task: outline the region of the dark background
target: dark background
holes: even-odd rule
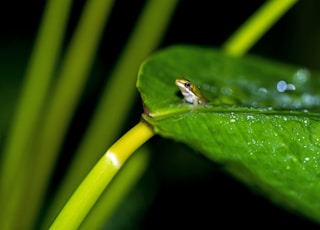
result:
[[[176,228],[194,227],[201,228],[208,226],[213,228],[228,227],[277,227],[283,224],[288,228],[302,226],[306,229],[316,229],[316,225],[312,222],[280,208],[267,200],[257,192],[253,191],[223,172],[221,166],[212,163],[185,147],[185,156],[174,151],[175,147],[181,145],[155,136],[151,141],[154,150],[154,154],[150,168],[135,190],[132,194],[145,193],[147,189],[151,194],[140,211],[144,215],[130,220],[132,226],[145,229],[165,227]],[[159,49],[173,44],[182,43],[220,47],[224,42],[264,1],[257,0],[245,1],[206,1],[184,0],[178,5],[167,32]],[[72,156],[64,156],[63,152],[72,152],[84,131],[103,85],[107,81],[107,77],[123,47],[145,2],[141,0],[116,0],[113,10],[104,34],[85,94],[72,123],[53,182],[52,190],[62,174]],[[299,1],[248,53],[296,65],[300,65],[313,69],[320,69],[319,61],[320,53],[319,41],[320,36],[319,15],[320,2],[316,0]],[[17,94],[33,44],[41,18],[45,2],[40,0],[31,1],[6,1],[1,4],[0,15],[1,29],[0,46],[0,67],[13,73],[10,82],[0,81],[0,84],[8,84],[16,86],[12,90],[13,95]],[[74,1],[65,44],[67,45],[82,9],[84,0]],[[132,112],[132,118],[124,129],[128,130],[138,119],[142,111],[141,102],[138,98],[137,103]],[[13,102],[9,104],[7,109],[11,110]],[[121,208],[127,209],[125,201]],[[117,223],[117,217],[114,217],[114,223]]]

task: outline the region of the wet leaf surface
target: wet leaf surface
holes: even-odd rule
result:
[[[145,111],[143,118],[151,124],[159,135],[185,143],[211,160],[221,164],[236,177],[251,186],[259,188],[268,198],[285,207],[298,212],[316,221],[320,222],[320,123],[319,104],[320,106],[319,74],[302,67],[296,67],[275,62],[252,56],[243,58],[228,57],[217,49],[189,46],[174,46],[159,52],[145,62],[140,69],[137,86],[143,100]],[[175,78],[183,77],[188,79],[200,88],[201,92],[210,102],[206,105],[194,106],[183,101],[183,97],[174,83]]]

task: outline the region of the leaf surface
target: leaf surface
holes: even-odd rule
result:
[[[137,87],[143,100],[145,111],[143,118],[152,125],[157,133],[162,136],[183,142],[213,161],[222,164],[235,176],[251,186],[259,188],[269,198],[279,204],[293,211],[298,212],[320,223],[320,118],[319,109],[320,102],[319,73],[312,72],[304,68],[279,63],[252,56],[241,58],[229,57],[216,49],[191,46],[174,46],[163,50],[150,58],[141,66],[137,83]],[[175,84],[175,78],[183,77],[188,79],[199,87],[202,93],[210,102],[206,105],[196,106],[183,102],[183,98]]]

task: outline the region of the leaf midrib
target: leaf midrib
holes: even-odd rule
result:
[[[313,112],[304,112],[300,110],[296,111],[297,110],[271,110],[267,108],[259,108],[237,107],[226,107],[228,108],[220,107],[210,107],[210,108],[202,106],[203,107],[193,108],[192,105],[183,107],[178,110],[167,110],[155,112],[149,114],[143,114],[150,119],[157,120],[157,121],[162,120],[169,118],[173,116],[190,114],[191,115],[198,114],[213,113],[217,114],[234,113],[234,115],[244,114],[253,115],[266,115],[286,117],[294,117],[315,118],[320,121],[320,114]]]

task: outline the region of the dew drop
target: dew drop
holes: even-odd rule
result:
[[[320,147],[320,126],[316,123],[309,123],[309,125],[307,125],[311,128],[309,128],[311,137],[311,143],[315,146]]]
[[[225,95],[230,96],[233,94],[233,90],[232,89],[227,87],[223,87],[222,89],[221,87],[221,93]]]
[[[260,94],[267,94],[268,92],[269,91],[265,88],[259,88],[258,91]]]
[[[254,116],[250,115],[248,115],[247,118],[247,120],[253,120],[254,118]]]
[[[309,80],[310,76],[310,71],[307,69],[303,68],[301,69],[300,69],[294,74],[293,79],[294,83],[300,85],[304,84]]]
[[[291,84],[287,84],[287,89],[285,90],[296,90],[296,89],[295,85]]]
[[[282,80],[277,83],[277,88],[278,92],[283,92],[287,89],[287,85],[285,81]]]
[[[319,101],[320,97],[317,95],[304,94],[301,97],[302,104],[303,103],[307,106],[319,106]]]
[[[236,115],[235,117],[234,112],[231,112],[230,117],[230,122],[232,123],[236,122]]]
[[[284,80],[280,80],[277,84],[277,88],[278,92],[284,92],[288,90],[296,90],[296,88],[294,84],[287,84]]]

